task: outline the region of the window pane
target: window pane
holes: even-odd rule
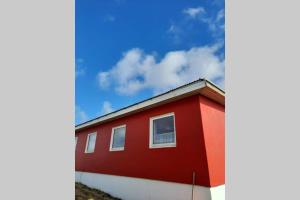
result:
[[[125,127],[120,128],[114,129],[113,140],[112,148],[117,148],[124,147],[125,139]]]
[[[89,139],[88,143],[87,152],[93,152],[94,150],[96,139],[96,134],[90,134],[88,139]]]
[[[168,117],[162,118],[154,120],[153,121],[153,144],[173,143],[175,142],[174,131],[174,116],[170,116]]]

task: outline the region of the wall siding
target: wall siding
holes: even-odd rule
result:
[[[82,172],[76,172],[75,176],[76,178],[76,182],[80,182],[93,188],[99,189],[112,195],[116,197],[122,198],[124,200],[185,200],[191,200],[193,195],[193,200],[225,200],[225,186],[212,187],[194,186],[194,188],[189,184],[185,184],[170,182],[153,180],[120,176],[101,174]]]
[[[216,186],[221,185],[225,183],[225,107],[210,100],[204,97],[200,96],[199,98],[203,131],[205,143],[208,167],[209,171],[210,181],[210,186]]]
[[[223,185],[221,175],[211,176],[208,172],[214,172],[221,173],[216,169],[216,161],[214,161],[215,156],[211,153],[211,149],[216,145],[211,142],[206,144],[205,139],[211,140],[212,137],[205,135],[203,131],[208,133],[212,131],[209,127],[213,123],[209,121],[214,119],[209,115],[202,114],[211,110],[204,105],[206,101],[201,99],[198,95],[187,98],[151,109],[109,122],[76,132],[78,138],[76,150],[76,171],[96,173],[140,178],[174,182],[188,184],[192,184],[192,175],[194,171],[196,175],[195,185],[205,186],[209,187],[213,184]],[[150,118],[156,116],[172,112],[175,113],[176,127],[176,147],[151,149],[149,147],[149,130]],[[110,152],[109,150],[112,128],[126,123],[126,128],[125,151],[120,151]],[[97,131],[97,139],[94,153],[88,154],[84,153],[86,142],[87,134]],[[204,118],[204,122],[211,124],[207,127],[206,125],[202,126],[201,114]],[[209,144],[208,158],[205,147]],[[211,177],[214,181],[209,181]],[[205,105],[209,107],[212,104]],[[211,109],[214,109],[214,103]]]

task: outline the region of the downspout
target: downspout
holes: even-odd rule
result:
[[[195,178],[195,172],[193,172],[192,183],[192,196],[191,194],[192,198],[191,200],[194,200],[194,192]]]

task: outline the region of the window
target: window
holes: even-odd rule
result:
[[[90,133],[89,135],[88,133],[86,147],[85,153],[93,153],[94,151],[96,140],[96,138],[97,134],[95,133]]]
[[[163,115],[151,118],[150,119],[150,148],[169,147],[175,147],[176,145],[176,140],[175,121],[175,117],[174,113],[170,113],[170,114]]]
[[[75,149],[76,149],[78,137],[75,137]]]
[[[123,126],[116,127],[112,129],[111,142],[110,147],[110,151],[120,151],[124,150],[125,140],[126,127],[125,125],[121,125]]]

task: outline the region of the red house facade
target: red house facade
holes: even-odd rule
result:
[[[76,180],[92,187],[100,189],[122,199],[176,199],[180,200],[225,199],[225,99],[223,91],[207,80],[201,79],[147,100],[76,126],[75,130],[76,144],[75,162]]]

